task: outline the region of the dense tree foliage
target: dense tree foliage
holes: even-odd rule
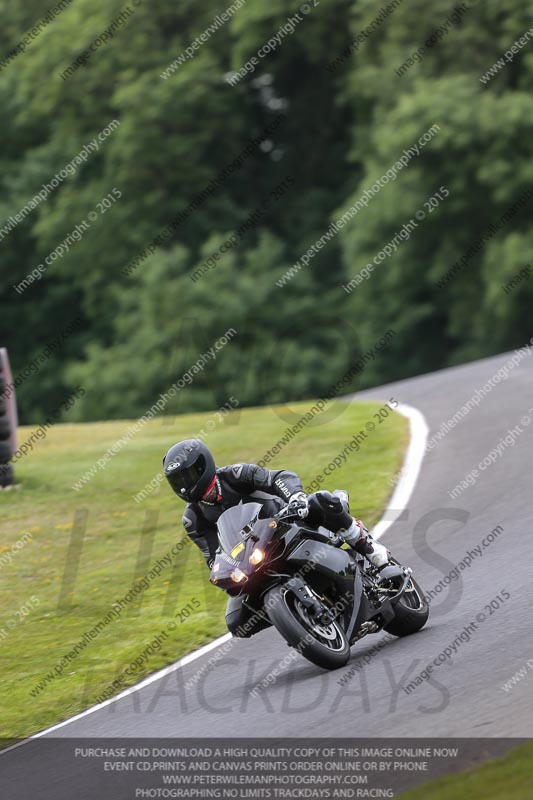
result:
[[[233,394],[245,406],[321,395],[391,328],[396,334],[353,383],[360,386],[411,375],[518,346],[529,338],[533,279],[523,270],[531,259],[533,109],[529,100],[533,70],[533,37],[482,82],[481,77],[531,28],[530,12],[520,0],[467,0],[463,3],[419,0],[310,0],[301,11],[287,0],[245,0],[176,67],[170,67],[230,4],[212,0],[138,0],[74,0],[22,48],[14,49],[52,7],[39,0],[0,0],[0,101],[4,120],[0,132],[0,285],[1,289],[0,344],[8,347],[15,375],[23,373],[58,336],[62,343],[18,387],[22,420],[36,422],[53,413],[76,384],[86,391],[68,415],[76,420],[129,417],[142,413],[232,326],[238,334],[173,402],[172,411],[215,408]],[[292,274],[286,272],[434,125],[436,133],[370,199]],[[14,217],[95,138],[95,149],[18,221]],[[275,47],[233,86],[228,80],[281,31]],[[370,263],[373,269],[350,293],[343,288]],[[397,234],[413,218],[416,224],[404,239]],[[74,318],[81,321],[67,337],[61,335]],[[69,69],[85,51],[85,63]]]

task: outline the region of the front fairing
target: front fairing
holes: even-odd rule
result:
[[[278,528],[278,522],[273,519],[258,519],[263,506],[257,503],[239,504],[223,513],[217,522],[220,548],[216,555],[210,578],[212,583],[234,594],[249,588],[250,578],[268,563],[267,551],[270,543]],[[264,551],[266,556],[261,563],[255,564],[250,561],[250,556],[257,547]],[[243,575],[243,580],[235,581],[232,576],[236,574]]]

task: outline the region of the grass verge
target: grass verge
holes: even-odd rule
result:
[[[419,787],[401,795],[401,800],[530,800],[533,796],[531,784],[533,756],[533,744],[524,744],[504,757],[471,770],[442,778]]]
[[[77,656],[61,667],[60,660],[111,611],[113,605],[185,536],[181,523],[182,505],[165,483],[140,504],[132,499],[161,469],[162,455],[171,444],[202,429],[212,414],[190,415],[152,420],[77,492],[71,487],[128,428],[128,421],[55,425],[15,467],[19,488],[0,493],[0,579],[3,589],[0,600],[0,668],[4,687],[0,701],[1,738],[10,739],[25,737],[93,705],[104,687],[121,675],[123,689],[223,633],[226,596],[208,583],[208,572],[198,549],[188,542],[170,564],[111,621],[89,638]],[[339,469],[321,485],[325,488],[343,487],[350,491],[352,510],[370,525],[378,520],[391,492],[391,478],[400,468],[408,437],[408,421],[394,412],[380,422],[374,415],[380,405],[335,403],[299,432],[267,465],[271,468],[290,468],[300,473],[305,487],[369,423],[375,425],[361,444],[360,451],[349,454]],[[311,407],[301,402],[290,410],[283,407],[231,411],[205,438],[220,464],[257,461],[278,441],[285,429]],[[172,621],[176,627],[125,677],[124,671]],[[187,620],[180,612],[190,603],[196,608]],[[32,429],[20,429],[20,442],[28,439]],[[42,689],[35,689],[47,674],[52,676]]]

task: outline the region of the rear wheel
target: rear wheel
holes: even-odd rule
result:
[[[394,607],[395,613],[395,617],[388,625],[384,626],[384,630],[393,635],[400,637],[412,634],[420,630],[426,624],[429,614],[429,606],[421,589],[417,582],[411,577],[405,591]]]
[[[289,645],[295,648],[307,659],[318,666],[332,670],[344,666],[350,658],[350,647],[343,630],[337,621],[324,624],[315,619],[310,609],[306,608],[293,592],[284,585],[274,587],[268,592],[265,599],[265,607],[274,626]]]

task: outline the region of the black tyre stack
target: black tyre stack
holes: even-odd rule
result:
[[[12,429],[11,421],[7,415],[7,403],[5,395],[6,382],[1,359],[0,360],[0,487],[8,486],[14,483],[14,473],[13,466],[10,462],[12,451],[10,439],[11,439]]]

